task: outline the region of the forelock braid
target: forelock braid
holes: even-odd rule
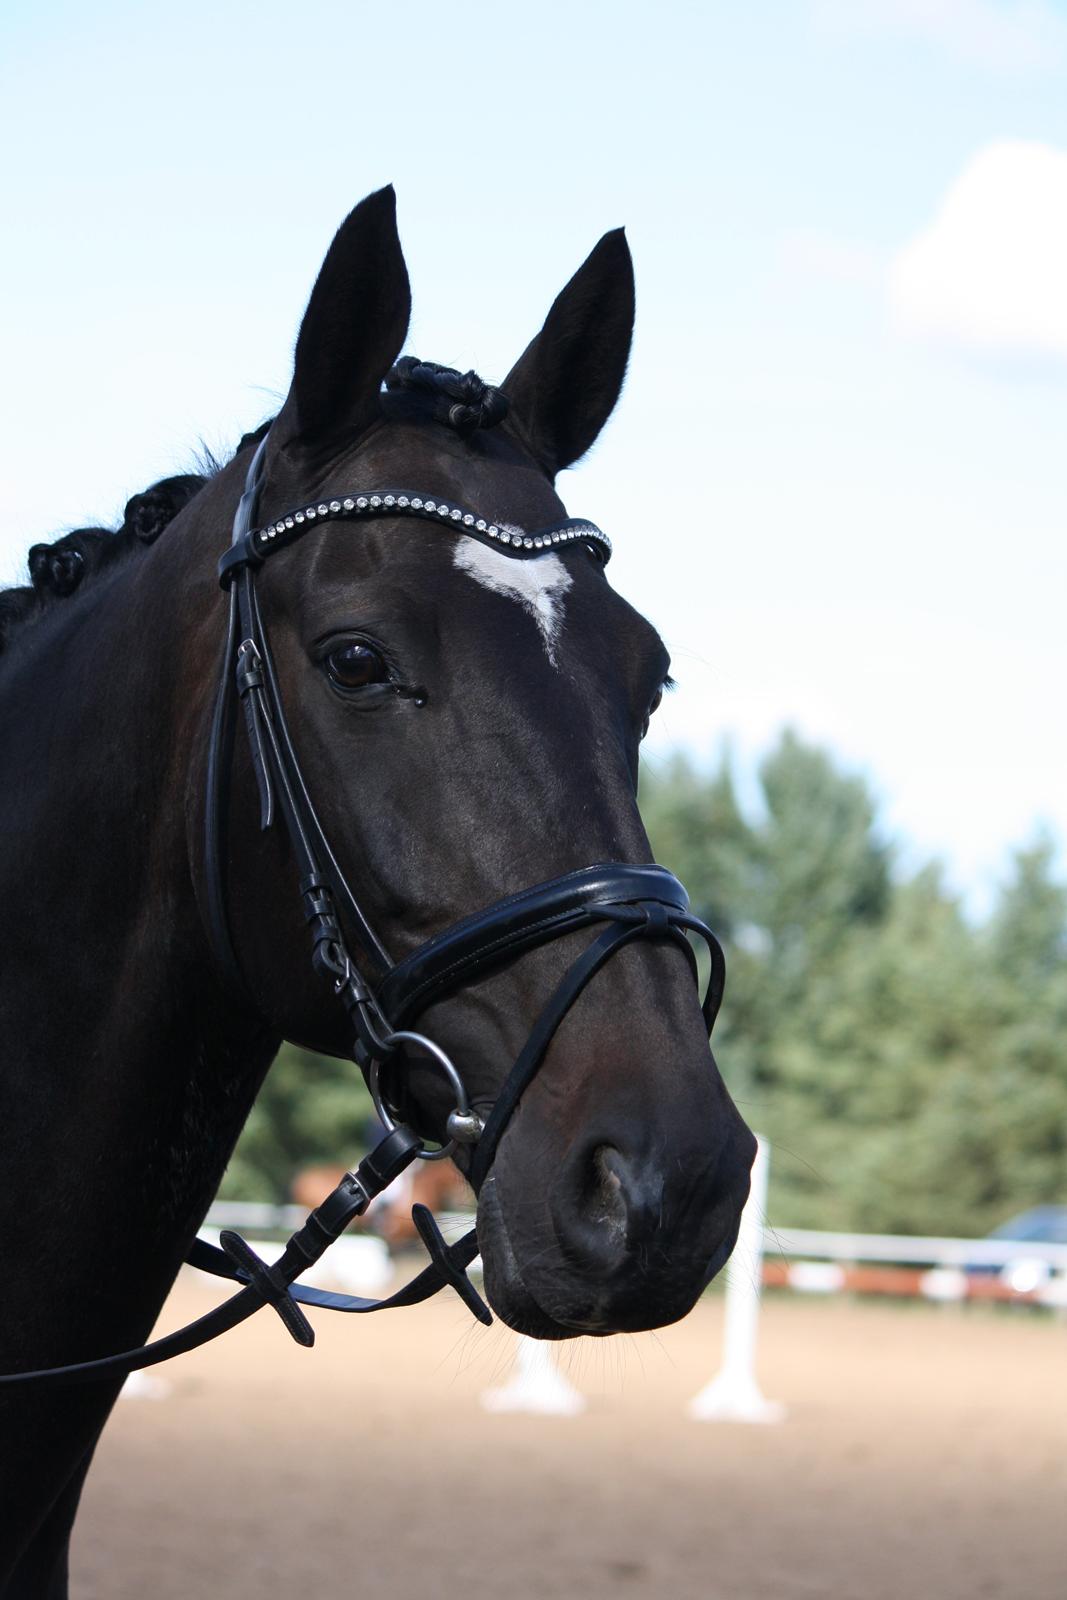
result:
[[[397,361],[385,379],[389,393],[417,393],[430,396],[433,417],[466,438],[479,429],[493,428],[507,416],[508,400],[500,390],[486,383],[472,370],[462,374],[455,369],[408,356]]]

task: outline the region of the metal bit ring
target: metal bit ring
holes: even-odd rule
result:
[[[418,1155],[420,1160],[435,1161],[450,1157],[458,1143],[474,1144],[482,1131],[482,1119],[471,1110],[464,1085],[456,1067],[443,1049],[431,1039],[418,1033],[401,1030],[387,1034],[383,1042],[390,1050],[404,1044],[413,1046],[429,1056],[442,1071],[448,1080],[455,1098],[454,1108],[448,1118],[446,1126],[451,1137],[439,1150],[423,1148]],[[380,1083],[382,1062],[376,1058],[368,1070],[367,1081],[378,1116],[389,1132],[396,1128],[396,1120],[384,1096]]]

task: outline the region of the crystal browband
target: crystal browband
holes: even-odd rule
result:
[[[515,558],[528,559],[576,542],[586,542],[606,564],[613,550],[610,539],[596,525],[583,519],[568,519],[538,530],[525,530],[510,524],[493,522],[444,501],[413,494],[376,492],[322,500],[302,507],[249,533],[229,550],[220,563],[219,572],[222,583],[227,584],[234,568],[242,564],[259,565],[272,551],[293,542],[313,524],[335,519],[361,519],[385,516],[414,516],[445,524]]]

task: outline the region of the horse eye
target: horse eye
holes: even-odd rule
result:
[[[674,680],[668,676],[661,685],[652,698],[647,711],[641,736],[643,740],[648,731],[651,720],[661,703],[665,691],[674,687]]]
[[[331,651],[325,659],[325,664],[331,680],[340,687],[346,689],[357,689],[388,680],[388,668],[382,656],[370,646],[362,643],[350,643]]]

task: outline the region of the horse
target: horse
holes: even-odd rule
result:
[[[159,536],[98,563],[69,594],[46,596],[0,654],[0,743],[4,762],[0,870],[7,934],[0,984],[3,1043],[3,1373],[100,1357],[145,1340],[211,1200],[258,1089],[283,1038],[338,1057],[352,1053],[351,1021],[310,963],[290,831],[271,825],[254,738],[227,751],[227,800],[213,866],[207,817],[218,672],[229,648],[217,568],[255,456],[261,544],[324,512],[260,568],[257,587],[293,742],[331,848],[379,939],[369,951],[356,928],[348,988],[368,994],[378,946],[402,964],[490,902],[523,909],[526,886],[578,882],[657,874],[636,803],[639,746],[669,675],[669,657],[653,627],[608,584],[603,534],[567,519],[554,480],[588,451],[614,408],[625,376],[634,319],[633,269],[623,230],[606,233],[554,302],[544,324],[500,386],[401,355],[411,297],[390,187],[360,202],[328,249],[297,336],[291,385],[277,416],[202,484]],[[666,924],[682,912],[652,901],[624,912],[644,925],[608,924],[613,956],[578,993],[569,972],[593,973],[586,935],[564,917],[559,938],[529,940],[428,998],[420,1022],[437,1050],[400,1049],[377,1096],[427,1141],[448,1139],[456,1095],[440,1057],[459,1062],[476,1130],[495,1112],[508,1071],[562,980],[573,1003],[540,1044],[540,1068],[512,1099],[490,1155],[458,1142],[454,1158],[477,1192],[477,1234],[489,1304],[510,1327],[546,1340],[658,1327],[686,1315],[734,1245],[755,1146],[717,1071],[689,966]],[[84,1477],[120,1382],[2,1390],[0,1597],[57,1600],[67,1594],[69,1538]],[[330,509],[385,487],[395,491],[373,516],[345,524]],[[229,948],[221,951],[211,885],[222,873]]]

